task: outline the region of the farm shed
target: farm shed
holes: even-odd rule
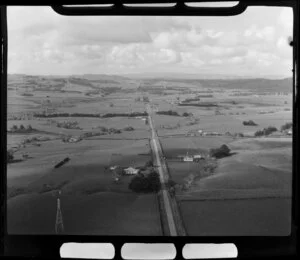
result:
[[[139,173],[139,169],[138,169],[131,167],[127,167],[129,168],[125,168],[124,171],[126,175],[135,175]]]

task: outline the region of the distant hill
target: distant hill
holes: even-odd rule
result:
[[[216,74],[200,73],[202,72],[196,73],[179,73],[159,72],[149,72],[145,73],[138,73],[124,74],[126,77],[134,79],[157,79],[157,78],[166,80],[175,79],[185,79],[192,80],[199,79],[197,80],[204,79],[210,79],[215,80],[224,79],[222,80],[231,79],[255,79],[255,77],[247,76],[239,76],[232,74],[233,75],[227,74]],[[276,75],[266,75],[260,78],[271,79],[280,79],[284,78],[284,76]]]
[[[79,77],[84,78],[90,80],[96,81],[101,80],[111,80],[115,81],[130,80],[130,79],[124,76],[114,75],[98,74],[84,74],[82,75],[74,75],[75,77]]]
[[[256,92],[273,92],[271,93],[280,92],[292,92],[292,78],[278,79],[266,79],[262,78],[244,79],[167,79],[158,78],[154,79],[149,79],[144,81],[153,84],[163,81],[165,82],[180,83],[186,83],[194,85],[198,85],[207,88],[214,88],[235,89],[248,90]]]
[[[219,79],[229,79],[244,78],[233,75],[213,74],[200,74],[194,73],[196,74],[190,73],[167,73],[161,72],[159,73],[143,73],[129,74],[125,74],[125,76],[126,76],[133,79],[154,79],[156,78],[169,80],[170,79]]]
[[[206,79],[188,78],[186,73],[185,76],[177,75],[178,78],[171,78],[165,77],[134,79],[128,77],[116,75],[90,74],[66,76],[36,76],[20,74],[8,74],[8,85],[12,87],[40,89],[44,90],[49,89],[60,91],[68,83],[72,83],[83,88],[81,92],[85,92],[84,88],[96,88],[94,89],[112,87],[132,88],[137,82],[141,82],[147,86],[161,84],[161,82],[172,82],[179,86],[181,82],[184,88],[186,84],[205,87],[206,88],[214,88],[235,89],[248,90],[261,93],[264,92],[292,92],[292,78],[276,79],[254,78],[250,78],[246,79],[242,78],[234,79],[230,78],[222,79]]]
[[[82,93],[88,96],[99,95],[104,95],[108,93],[116,91],[120,89],[126,89],[131,88],[136,84],[132,84],[132,80],[125,77],[120,76],[116,75],[112,75],[92,74],[59,76],[55,75],[36,75],[14,74],[8,74],[8,88],[11,90],[16,90],[20,93],[36,91],[47,91],[64,93],[69,92],[73,92]]]

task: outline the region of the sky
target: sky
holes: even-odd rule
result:
[[[36,75],[110,74],[184,73],[188,74],[211,75],[233,75],[247,77],[292,77],[292,49],[288,44],[288,37],[292,35],[293,14],[291,8],[275,7],[249,7],[242,15],[226,17],[198,17],[120,16],[90,16],[86,17],[74,16],[63,16],[56,13],[49,7],[45,6],[40,7],[12,6],[8,8],[8,73],[18,73]]]

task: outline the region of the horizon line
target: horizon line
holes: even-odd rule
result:
[[[214,77],[212,78],[208,78],[214,80],[221,79],[223,79],[219,77],[228,77],[228,79],[278,79],[276,80],[284,79],[293,78],[293,75],[287,76],[289,75],[256,75],[258,76],[244,75],[240,76],[221,74],[206,74],[188,73],[168,72],[167,71],[166,76],[166,77],[170,79],[174,79],[173,77],[173,76],[176,78],[175,79],[179,79],[180,75],[186,76],[191,75],[195,76],[199,76],[199,78],[193,77],[195,78],[191,78],[191,80],[198,80],[196,79],[202,80],[200,79],[205,80],[205,78],[200,78],[203,77]],[[149,77],[154,78],[162,78],[164,72],[153,72],[148,74],[147,76],[147,72],[142,72],[140,73],[122,73],[116,74],[96,73],[92,73],[70,74],[39,74],[17,73],[7,73],[7,75],[19,75],[32,76],[49,77],[53,76],[62,77],[83,76],[87,75],[91,75],[116,76],[126,77],[135,76],[141,76],[141,78],[145,78]],[[152,74],[157,74],[155,73],[159,74],[156,76]],[[188,78],[184,78],[184,79],[189,80]],[[169,75],[171,74],[175,74],[174,75]]]

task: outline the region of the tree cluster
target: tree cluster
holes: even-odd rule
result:
[[[11,132],[16,133],[26,133],[31,132],[36,130],[34,129],[33,129],[31,125],[29,125],[26,127],[22,124],[18,127],[17,125],[13,125],[10,129]]]
[[[94,117],[98,118],[101,116],[98,114],[80,113],[54,113],[48,114],[44,113],[38,114],[38,113],[33,116],[43,118],[64,117]]]
[[[149,114],[146,112],[134,112],[130,113],[108,113],[101,116],[103,118],[118,117],[133,117],[142,116],[146,116]]]
[[[14,159],[13,152],[11,150],[7,150],[7,163],[11,163]]]
[[[260,130],[256,131],[254,135],[257,137],[260,136],[264,136],[269,135],[274,132],[278,131],[276,127],[270,126],[266,128],[265,128],[262,130]]]
[[[154,171],[152,171],[152,172],[145,176],[143,175],[138,175],[134,177],[131,181],[129,185],[129,189],[135,192],[140,193],[146,193],[157,192],[161,189],[161,185],[158,173]]]
[[[230,155],[230,150],[227,145],[223,144],[220,148],[210,149],[210,152],[209,153],[211,157],[214,157],[218,159],[221,158],[226,157]]]
[[[160,111],[156,112],[157,114],[162,115],[176,116],[180,116],[178,113],[178,112],[170,110],[166,111]]]
[[[257,124],[252,120],[248,120],[250,121],[243,121],[243,125],[248,126],[257,126]]]
[[[60,128],[71,129],[82,129],[78,126],[78,122],[76,121],[65,121],[63,122],[57,122],[56,126]]]
[[[191,113],[184,112],[182,115],[184,117],[188,117],[194,115]]]
[[[281,131],[284,131],[292,128],[293,124],[294,123],[291,122],[287,123],[281,126]]]
[[[123,129],[125,131],[134,131],[134,128],[132,126],[128,126]]]

